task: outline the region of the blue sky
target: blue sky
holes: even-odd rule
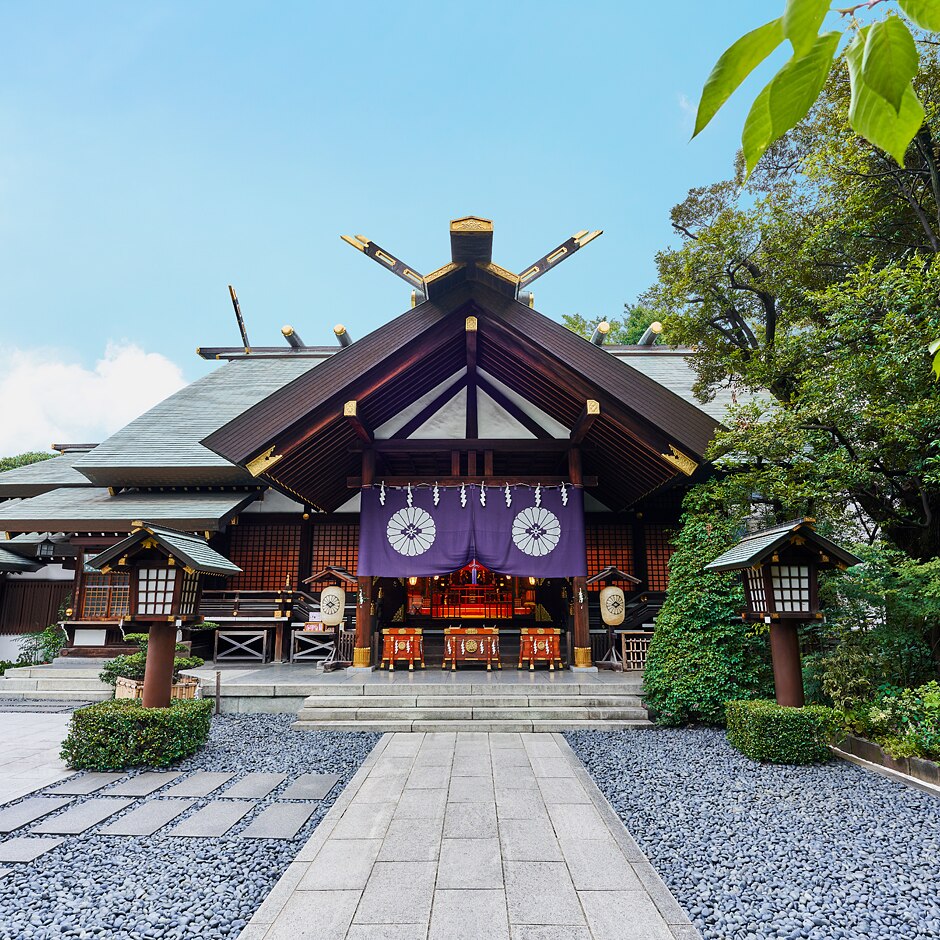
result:
[[[0,354],[13,351],[93,367],[109,343],[129,343],[177,363],[189,380],[205,370],[193,347],[238,342],[225,285],[236,285],[254,345],[280,342],[279,327],[292,322],[307,343],[329,342],[337,320],[359,337],[408,307],[408,287],[339,241],[339,233],[364,233],[423,272],[448,260],[447,220],[470,212],[494,219],[496,263],[517,271],[580,228],[603,228],[604,236],[536,285],[536,306],[555,319],[565,312],[614,316],[655,278],[654,253],[671,239],[667,212],[693,186],[707,184],[729,173],[747,105],[760,84],[752,81],[702,136],[689,143],[693,106],[714,59],[738,35],[780,13],[782,0],[747,3],[527,2],[425,3],[64,3],[4,4],[0,17]]]

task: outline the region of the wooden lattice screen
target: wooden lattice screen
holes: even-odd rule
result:
[[[585,536],[588,574],[592,575],[609,566],[613,566],[629,574],[634,574],[632,537],[632,526],[617,524],[596,524],[588,523],[585,528]],[[589,586],[590,591],[599,591],[603,585],[598,583]],[[632,590],[632,585],[627,583],[620,585],[625,591]]]
[[[670,541],[671,527],[662,525],[646,525],[645,532],[648,572],[648,586],[650,591],[665,592],[669,582],[668,571],[668,562],[675,549]]]
[[[243,573],[230,579],[225,587],[230,590],[277,590],[285,588],[288,583],[295,589],[298,585],[299,565],[302,529],[299,523],[291,524],[273,524],[241,525],[230,528],[229,558],[241,568]]]
[[[359,531],[358,523],[330,523],[313,525],[313,536],[310,573],[322,571],[328,567],[342,567],[355,576],[357,570]],[[319,591],[330,582],[313,583],[308,586],[311,591]]]

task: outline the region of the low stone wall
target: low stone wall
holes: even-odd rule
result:
[[[835,745],[838,750],[869,762],[906,775],[940,788],[940,763],[916,757],[894,759],[878,745],[866,739],[850,735]]]

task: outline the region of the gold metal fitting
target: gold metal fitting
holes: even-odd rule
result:
[[[575,647],[574,650],[574,665],[578,668],[588,668],[592,666],[592,659],[590,647],[583,648]]]
[[[476,332],[478,328],[478,321],[476,316],[467,316],[465,323],[465,332]]]
[[[288,337],[292,336],[294,333],[294,328],[290,325],[284,325],[281,330],[283,336]]]
[[[335,336],[340,336],[346,333],[346,327],[342,324],[337,324],[333,329]]]
[[[358,668],[369,667],[371,664],[371,651],[369,647],[362,648],[356,647],[353,651],[353,666]]]

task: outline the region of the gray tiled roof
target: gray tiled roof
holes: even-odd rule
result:
[[[216,484],[251,481],[249,474],[203,446],[201,440],[249,408],[319,364],[323,360],[314,358],[233,360],[177,392],[132,422],[76,461],[76,467],[96,485],[169,485],[183,483]]]
[[[0,572],[11,572],[34,571],[38,570],[41,566],[32,560],[10,551],[0,546]]]
[[[228,559],[210,547],[204,538],[170,528],[150,524],[145,522],[143,528],[136,531],[126,538],[99,553],[87,562],[92,569],[100,569],[125,553],[149,533],[175,557],[181,560],[199,573],[230,575],[241,573],[241,569]]]
[[[0,504],[0,531],[129,531],[134,520],[150,520],[156,523],[194,530],[217,530],[249,501],[258,496],[257,492],[161,492],[151,493],[130,491],[111,496],[106,488],[61,488],[29,499],[8,501]]]
[[[791,533],[799,531],[800,536],[817,545],[825,554],[847,566],[859,563],[858,558],[814,530],[810,520],[796,519],[748,535],[710,563],[705,565],[706,570],[727,571],[746,568],[764,561],[779,547],[789,542]]]
[[[734,402],[731,390],[726,388],[719,389],[711,401],[703,403],[694,395],[693,386],[696,380],[696,374],[689,360],[691,354],[689,350],[675,349],[664,347],[649,347],[636,349],[616,348],[610,350],[611,354],[656,382],[666,387],[716,420],[723,421],[729,408]]]
[[[0,497],[19,497],[34,496],[58,487],[81,486],[91,485],[88,479],[73,466],[80,457],[86,456],[83,452],[67,452],[67,453],[21,467],[0,472]]]

